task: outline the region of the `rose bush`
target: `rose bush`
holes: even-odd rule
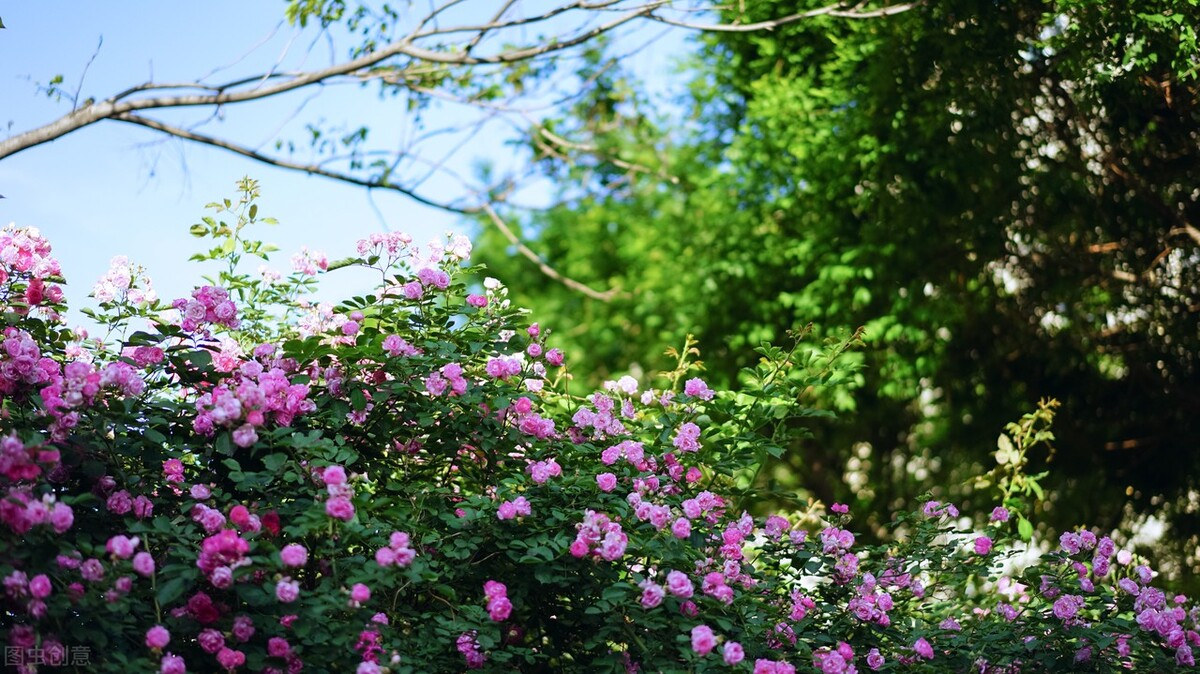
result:
[[[0,360],[0,542],[6,663],[22,671],[69,669],[119,672],[452,672],[464,670],[614,672],[1148,671],[1192,666],[1200,608],[1154,588],[1151,567],[1087,528],[1064,534],[1057,549],[1022,570],[1009,563],[1014,547],[1030,535],[1029,502],[1041,489],[1024,471],[1027,450],[1048,437],[1049,403],[1008,429],[984,486],[1000,490],[988,521],[969,527],[953,505],[930,500],[896,518],[895,544],[860,546],[849,509],[837,503],[755,519],[744,512],[766,459],[785,450],[813,411],[798,402],[810,387],[833,386],[846,373],[836,359],[854,340],[820,346],[767,347],[739,392],[712,391],[693,372],[689,347],[655,389],[626,376],[596,392],[574,391],[550,332],[529,321],[494,280],[479,284],[461,236],[419,247],[399,233],[358,241],[355,257],[335,263],[309,250],[296,257],[293,274],[242,274],[243,257],[266,258],[271,251],[246,233],[257,217],[254,184],[246,182],[240,202],[224,202],[192,232],[213,245],[197,258],[227,264],[189,297],[160,305],[143,272],[122,258],[97,286],[95,317],[110,333],[99,341],[63,327],[60,269],[36,230],[7,228],[0,237],[0,291],[5,323]],[[323,270],[369,267],[381,274],[378,291],[332,307],[301,300]]]

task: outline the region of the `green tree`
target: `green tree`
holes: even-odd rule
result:
[[[969,500],[970,488],[956,486],[996,446],[992,430],[1042,395],[1062,400],[1051,479],[1058,495],[1041,516],[1052,528],[1080,520],[1107,527],[1133,512],[1162,511],[1170,518],[1182,568],[1190,567],[1200,522],[1187,497],[1197,486],[1200,391],[1200,202],[1200,112],[1195,2],[1018,1],[989,3],[949,0],[869,22],[806,21],[765,32],[726,31],[705,42],[683,117],[676,120],[614,72],[572,116],[533,131],[535,153],[549,175],[562,178],[564,206],[523,218],[522,231],[549,265],[588,284],[620,286],[624,292],[606,304],[526,279],[503,256],[504,245],[491,234],[484,259],[526,292],[516,299],[555,321],[586,370],[615,371],[630,362],[661,368],[661,348],[695,331],[710,374],[729,382],[752,353],[745,347],[811,321],[831,336],[865,326],[864,368],[853,396],[828,403],[854,412],[791,455],[765,486],[882,507],[927,485]],[[721,19],[732,26],[802,12],[810,5],[792,0],[740,5]],[[546,130],[565,142],[546,145]]]

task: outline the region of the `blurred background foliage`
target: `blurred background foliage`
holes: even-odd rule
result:
[[[879,20],[815,19],[764,31],[708,33],[696,58],[682,61],[678,76],[690,82],[686,98],[664,106],[625,72],[597,56],[580,74],[590,88],[568,114],[533,125],[521,150],[558,186],[556,206],[542,210],[502,209],[530,246],[559,273],[596,286],[623,289],[611,302],[597,301],[546,279],[491,227],[478,227],[477,254],[568,350],[573,372],[591,384],[629,371],[648,374],[671,367],[662,351],[694,332],[712,385],[733,385],[761,341],[784,341],[787,330],[812,323],[818,337],[843,338],[864,327],[857,380],[820,404],[839,413],[760,476],[766,508],[817,499],[851,503],[880,537],[890,513],[926,489],[975,509],[990,508],[984,489],[973,497],[969,476],[988,470],[1000,430],[1046,396],[1060,400],[1053,451],[1032,459],[1050,472],[1036,522],[1048,536],[1075,525],[1166,529],[1157,546],[1175,562],[1164,566],[1181,587],[1200,587],[1194,575],[1200,520],[1200,69],[1196,34],[1200,11],[1195,0],[937,0]],[[817,7],[807,0],[758,0],[724,9],[724,22],[747,24]]]

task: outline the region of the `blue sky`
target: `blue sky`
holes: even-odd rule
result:
[[[126,255],[147,268],[161,297],[169,299],[187,294],[199,281],[202,268],[185,260],[197,247],[187,228],[205,214],[204,204],[233,194],[235,182],[245,174],[260,180],[263,190],[259,214],[277,218],[281,225],[261,231],[261,237],[282,247],[271,263],[282,268],[301,245],[325,251],[332,259],[352,253],[355,240],[377,231],[407,231],[422,243],[446,231],[465,231],[459,217],[417,204],[397,194],[375,193],[373,206],[364,189],[268,166],[212,148],[169,140],[143,129],[116,122],[102,122],[0,161],[0,225],[37,226],[50,240],[67,276],[69,302],[77,308],[115,255]],[[71,102],[38,92],[56,75],[64,76],[64,90],[73,94],[86,67],[79,98],[102,98],[143,81],[193,81],[223,65],[237,63],[210,81],[222,81],[270,66],[287,47],[292,64],[302,57],[311,34],[300,35],[282,22],[284,2],[103,3],[46,0],[0,5],[0,16],[8,29],[0,31],[0,134],[15,134],[47,123],[71,110]],[[342,88],[305,104],[304,116],[356,120],[388,139],[416,132],[404,113],[366,91]],[[224,119],[205,128],[214,133],[231,131],[264,147],[273,139],[289,117],[304,96],[228,109]],[[670,62],[687,46],[679,35],[657,40],[632,63],[639,75],[665,91],[672,86]],[[478,159],[504,162],[513,156],[500,134],[477,140],[457,159],[465,166]],[[329,299],[356,291],[358,278],[331,275],[324,281]],[[322,44],[306,57],[308,64],[328,62],[330,50]],[[453,199],[453,183],[431,183],[438,195]],[[199,119],[194,111],[159,116],[179,122]],[[433,143],[426,151],[448,150]]]

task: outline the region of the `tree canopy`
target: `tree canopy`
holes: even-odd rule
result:
[[[729,383],[751,357],[748,346],[809,323],[831,336],[865,327],[860,378],[852,393],[826,402],[849,413],[788,457],[775,485],[779,498],[855,499],[879,509],[924,485],[969,497],[970,485],[954,486],[995,447],[994,428],[1042,395],[1063,401],[1051,463],[1057,496],[1043,514],[1052,527],[1082,519],[1102,526],[1160,511],[1170,519],[1183,567],[1193,564],[1198,521],[1194,500],[1200,401],[1200,130],[1196,2],[977,2],[950,0],[869,22],[808,21],[764,33],[723,32],[707,35],[681,119],[673,118],[618,73],[608,72],[572,113],[534,131],[571,140],[577,151],[552,151],[534,135],[531,154],[560,183],[563,206],[521,218],[521,234],[549,265],[588,284],[623,289],[607,304],[531,280],[493,233],[483,232],[483,260],[524,291],[516,298],[568,329],[571,355],[604,373],[634,362],[649,371],[663,366],[662,349],[694,331],[712,378]],[[746,6],[744,21],[804,11],[807,2],[769,1]]]

